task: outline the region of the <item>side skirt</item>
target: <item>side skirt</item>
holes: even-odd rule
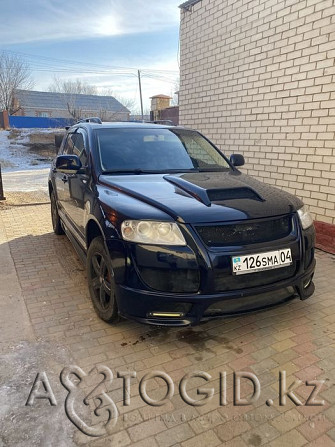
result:
[[[82,263],[86,266],[86,252],[82,247],[80,244],[72,234],[70,231],[62,221],[62,226],[66,235],[72,244],[74,248]]]

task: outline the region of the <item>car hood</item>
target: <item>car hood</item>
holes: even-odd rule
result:
[[[150,205],[168,214],[179,222],[192,223],[198,223],[243,220],[276,216],[291,213],[303,206],[302,202],[296,197],[288,193],[261,182],[238,171],[231,170],[223,172],[205,172],[201,173],[130,175],[101,175],[99,179],[102,186],[111,188],[117,193],[126,195]]]

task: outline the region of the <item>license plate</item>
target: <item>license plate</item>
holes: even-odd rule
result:
[[[250,273],[279,268],[291,265],[293,262],[292,260],[291,249],[283,249],[279,250],[255,254],[243,256],[236,256],[232,257],[232,266],[233,274],[237,275]]]

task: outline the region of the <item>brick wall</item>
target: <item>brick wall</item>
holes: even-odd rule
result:
[[[335,0],[201,0],[189,10],[181,10],[181,55],[180,124],[197,128],[208,136],[228,155],[234,152],[243,153],[246,159],[246,167],[244,171],[264,181],[290,191],[301,197],[310,208],[317,220],[335,224],[335,33]]]

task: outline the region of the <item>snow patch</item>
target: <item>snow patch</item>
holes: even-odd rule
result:
[[[50,161],[39,160],[40,156],[29,152],[29,147],[25,145],[30,144],[30,135],[38,133],[49,133],[62,132],[64,129],[16,129],[17,134],[14,139],[11,135],[11,131],[0,131],[0,159],[1,169],[3,172],[7,172],[27,170],[41,169],[50,167]]]

